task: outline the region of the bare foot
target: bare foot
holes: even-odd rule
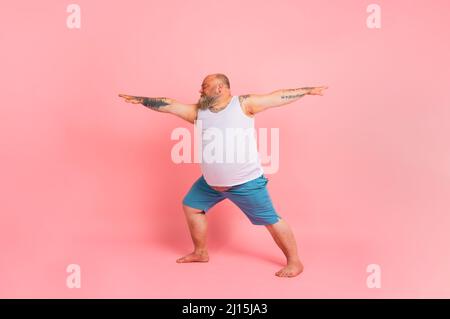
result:
[[[285,267],[278,271],[275,275],[281,277],[294,277],[300,274],[303,270],[303,264],[299,261],[295,261],[297,262],[288,262],[288,263]]]
[[[193,253],[187,255],[176,260],[177,263],[181,263],[200,262],[207,262],[209,261],[209,257],[207,252],[203,253],[197,253],[193,252]]]

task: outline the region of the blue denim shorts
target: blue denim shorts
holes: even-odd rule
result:
[[[206,182],[203,175],[195,182],[185,196],[183,200],[184,205],[204,211],[205,213],[216,204],[227,198],[239,207],[249,219],[252,224],[257,225],[269,225],[278,222],[281,218],[275,210],[266,186],[268,180],[263,173],[260,177],[238,185],[232,186],[225,191],[218,191],[210,187]]]

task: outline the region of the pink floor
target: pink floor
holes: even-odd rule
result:
[[[203,298],[439,298],[449,295],[450,289],[447,284],[450,278],[445,265],[430,264],[424,255],[423,265],[415,260],[423,259],[413,252],[416,247],[407,247],[394,243],[389,247],[380,245],[380,240],[368,237],[348,238],[343,233],[339,237],[299,234],[300,250],[305,267],[304,273],[295,278],[280,278],[273,275],[283,264],[284,258],[265,229],[254,227],[238,216],[225,230],[218,223],[218,218],[212,217],[210,224],[210,263],[176,264],[175,259],[191,250],[187,229],[174,234],[169,228],[166,234],[154,239],[131,240],[124,238],[106,239],[93,236],[89,238],[66,238],[67,242],[55,240],[35,246],[32,242],[17,244],[14,252],[2,251],[3,267],[0,276],[2,286],[0,297],[5,298]],[[66,285],[66,267],[70,264],[78,264],[81,268],[81,289],[69,289]],[[366,282],[368,275],[365,268],[374,261],[381,266],[381,289],[368,288]],[[235,231],[231,231],[235,224],[242,224]],[[174,228],[181,225],[177,221]]]

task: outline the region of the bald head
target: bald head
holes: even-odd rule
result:
[[[227,88],[230,89],[230,82],[227,76],[223,74],[219,73],[215,73],[217,74],[213,74],[207,75],[203,81],[203,85],[207,83],[214,85],[222,84],[222,86]]]
[[[213,74],[212,77],[219,83],[221,83],[229,89],[230,89],[230,83],[228,77],[226,75],[219,73],[215,74]]]

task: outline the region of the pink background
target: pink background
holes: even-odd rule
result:
[[[1,154],[0,297],[118,298],[450,298],[450,141],[450,36],[450,3],[446,0],[420,1],[236,1],[135,1],[73,1],[81,6],[81,30],[66,28],[68,1],[1,1],[0,10],[1,107],[0,112]],[[268,188],[278,212],[289,222],[296,235],[306,271],[294,280],[273,276],[285,259],[264,227],[253,226],[230,201],[214,207],[209,216],[210,263],[176,265],[175,260],[193,249],[181,206],[181,199],[201,173],[198,164],[174,164],[170,157],[172,129],[179,127],[194,128],[179,118],[122,102],[117,93],[171,97],[187,103],[196,103],[201,82],[206,74],[220,72],[229,75],[233,95],[270,92],[277,89],[319,85],[330,86],[324,97],[309,96],[287,106],[258,114],[257,127],[280,128],[280,170],[269,176]],[[382,29],[366,28],[366,8],[372,2],[382,6]],[[366,285],[368,264],[380,264],[382,288],[370,290]],[[66,288],[67,264],[81,265],[81,289]]]

